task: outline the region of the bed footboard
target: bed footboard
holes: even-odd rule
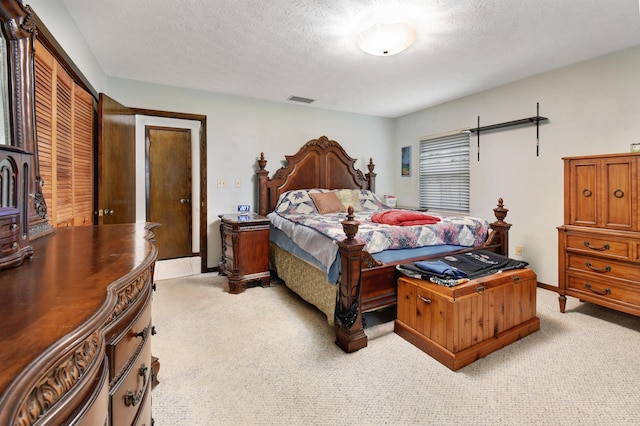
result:
[[[346,238],[338,243],[341,259],[341,272],[338,299],[336,309],[336,343],[346,352],[351,353],[367,346],[367,340],[362,321],[362,312],[393,305],[397,302],[397,293],[396,289],[397,273],[394,264],[383,265],[373,260],[370,254],[363,251],[364,245],[354,238],[358,231],[359,222],[354,220],[353,210],[350,206],[346,220],[342,222]],[[504,206],[503,199],[499,197],[497,206],[494,210],[494,214],[497,220],[490,224],[491,230],[486,242],[480,247],[492,251],[508,257],[508,237],[511,224],[504,221],[508,211]]]

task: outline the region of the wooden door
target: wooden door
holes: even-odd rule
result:
[[[98,111],[98,208],[99,224],[132,223],[136,222],[135,211],[135,188],[135,114],[131,109],[120,104],[104,94],[100,92]]]
[[[192,256],[192,226],[191,187],[192,183],[191,174],[191,131],[187,129],[147,126],[145,132],[147,159],[147,175],[146,179],[147,187],[147,221],[159,223],[163,226],[153,229],[158,250],[158,259],[167,259]]]

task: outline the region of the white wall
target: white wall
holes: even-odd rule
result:
[[[540,115],[550,118],[540,126],[540,156],[536,157],[536,126],[510,128],[480,135],[480,161],[475,161],[476,137],[472,135],[471,214],[491,219],[498,197],[502,197],[509,212],[506,221],[513,224],[510,236],[511,256],[516,245],[523,246],[523,259],[529,261],[540,282],[557,286],[557,227],[563,223],[563,164],[561,157],[603,153],[629,152],[631,143],[640,143],[640,79],[640,46],[540,75],[398,118],[396,122],[395,149],[395,186],[398,203],[416,205],[418,198],[418,163],[419,141],[421,137],[460,128],[476,127],[478,115],[481,125],[500,123],[536,115],[536,102],[540,102]],[[412,145],[412,177],[400,177],[400,147]]]
[[[341,143],[349,155],[357,159],[355,166],[366,172],[366,165],[372,156],[378,175],[376,193],[381,194],[393,192],[393,148],[394,120],[362,115],[334,112],[303,106],[261,101],[245,98],[176,88],[123,79],[108,78],[107,94],[118,102],[131,107],[207,115],[207,147],[208,267],[216,266],[220,259],[219,214],[235,212],[238,204],[250,204],[253,210],[257,210],[256,161],[262,151],[267,159],[267,169],[272,174],[283,165],[284,155],[295,154],[302,144],[324,135]],[[216,184],[218,178],[226,179],[227,188],[218,188]],[[236,178],[241,184],[240,188],[235,187]]]
[[[24,3],[32,7],[36,14],[63,48],[83,74],[91,83],[94,89],[98,92],[105,92],[107,77],[91,50],[89,48],[75,23],[69,14],[62,0],[24,0]]]

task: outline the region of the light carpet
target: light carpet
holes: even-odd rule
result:
[[[334,331],[320,312],[300,299],[281,283],[268,288],[253,287],[238,295],[229,294],[226,278],[212,274],[158,281],[153,303],[153,320],[158,332],[152,340],[152,353],[160,359],[159,385],[152,392],[155,425],[552,425],[640,425],[638,388],[640,381],[640,318],[569,298],[565,315],[559,312],[556,293],[538,288],[538,315],[541,320],[541,330],[454,373],[394,333],[392,321],[368,327],[369,347],[348,355],[334,344]]]

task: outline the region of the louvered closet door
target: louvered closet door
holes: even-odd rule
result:
[[[90,94],[77,85],[42,44],[36,42],[36,120],[40,168],[40,173],[44,182],[43,193],[47,204],[49,221],[54,227],[65,226],[91,225],[93,216],[93,99]]]

